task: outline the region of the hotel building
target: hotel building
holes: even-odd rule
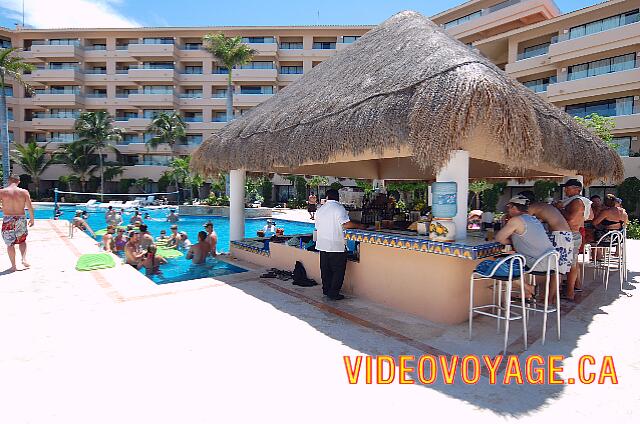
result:
[[[32,29],[17,27],[13,30],[0,28],[1,47],[19,47],[24,58],[38,68],[24,78],[36,89],[31,97],[16,83],[7,85],[10,136],[15,143],[31,139],[46,143],[51,151],[73,140],[73,123],[79,112],[104,109],[114,116],[124,135],[115,152],[106,158],[124,165],[124,173],[116,179],[147,177],[156,182],[167,168],[169,148],[147,149],[145,132],[155,112],[176,110],[185,118],[188,138],[177,149],[178,154],[187,155],[216,129],[226,124],[225,105],[227,70],[202,48],[201,39],[204,34],[222,32],[229,36],[240,36],[257,52],[252,62],[232,71],[235,91],[234,114],[240,115],[281,90],[322,61],[355,41],[372,27],[367,26],[243,27],[92,29]],[[562,15],[553,0],[471,0],[430,18],[453,36],[481,53],[532,90],[572,115],[583,116],[593,112],[615,118],[615,141],[625,164],[626,176],[640,176],[640,143],[640,73],[638,58],[640,51],[639,0],[613,0]],[[50,167],[43,177],[43,189],[51,188],[58,177],[70,173],[63,165],[57,164]],[[285,187],[287,181],[276,181]]]

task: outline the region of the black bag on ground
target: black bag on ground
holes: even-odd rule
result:
[[[313,280],[308,278],[304,266],[300,261],[296,261],[293,273],[293,284],[304,287],[310,287],[318,284]]]

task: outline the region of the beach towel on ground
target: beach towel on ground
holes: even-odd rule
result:
[[[84,254],[79,257],[76,266],[76,270],[81,271],[90,271],[100,269],[113,268],[116,264],[113,255],[106,253],[100,253],[96,254]]]

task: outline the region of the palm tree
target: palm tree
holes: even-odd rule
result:
[[[39,191],[41,176],[44,172],[54,161],[53,157],[46,158],[46,150],[48,143],[43,146],[45,147],[40,147],[35,140],[31,140],[26,144],[16,144],[13,156],[13,160],[23,169],[25,173],[31,176],[35,184],[35,189],[36,197],[39,197]]]
[[[8,112],[6,100],[5,84],[7,76],[11,78],[18,84],[23,86],[27,92],[32,92],[31,86],[23,80],[22,75],[26,72],[30,72],[36,69],[34,65],[24,62],[22,58],[13,54],[18,48],[8,48],[6,49],[0,49],[0,135],[2,146],[2,164],[3,172],[2,176],[3,182],[3,187],[7,185],[10,172],[10,147],[8,127]]]
[[[103,151],[106,149],[117,150],[112,143],[121,140],[121,130],[113,126],[114,120],[108,112],[103,110],[92,112],[82,112],[75,122],[74,129],[80,140],[86,144],[92,151],[96,151],[98,156],[100,175],[100,185],[101,201],[104,201],[104,174]]]
[[[176,160],[175,155],[175,146],[180,141],[186,139],[186,126],[181,116],[174,111],[172,114],[160,113],[154,116],[147,130],[147,131],[155,136],[146,141],[147,148],[156,149],[160,145],[165,144],[169,145],[172,162]],[[178,180],[174,179],[176,186],[178,186]],[[179,194],[178,199],[179,202]]]
[[[206,34],[203,38],[203,44],[206,50],[212,54],[214,58],[225,66],[228,72],[227,85],[226,112],[228,122],[233,120],[233,89],[232,70],[236,67],[250,62],[257,52],[249,47],[248,45],[242,42],[242,37],[226,37],[223,33],[217,34]]]
[[[78,140],[64,146],[61,151],[57,156],[71,171],[75,177],[77,177],[80,182],[82,191],[86,191],[86,184],[97,168],[95,157],[92,146],[83,140]]]
[[[475,205],[475,209],[480,209],[480,196],[483,192],[492,188],[494,185],[483,180],[477,180],[479,181],[474,181],[469,184],[468,188],[470,192],[474,193]]]

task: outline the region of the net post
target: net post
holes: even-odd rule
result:
[[[54,206],[53,215],[53,219],[56,219],[56,214],[58,206],[58,189],[56,188],[54,188]]]

